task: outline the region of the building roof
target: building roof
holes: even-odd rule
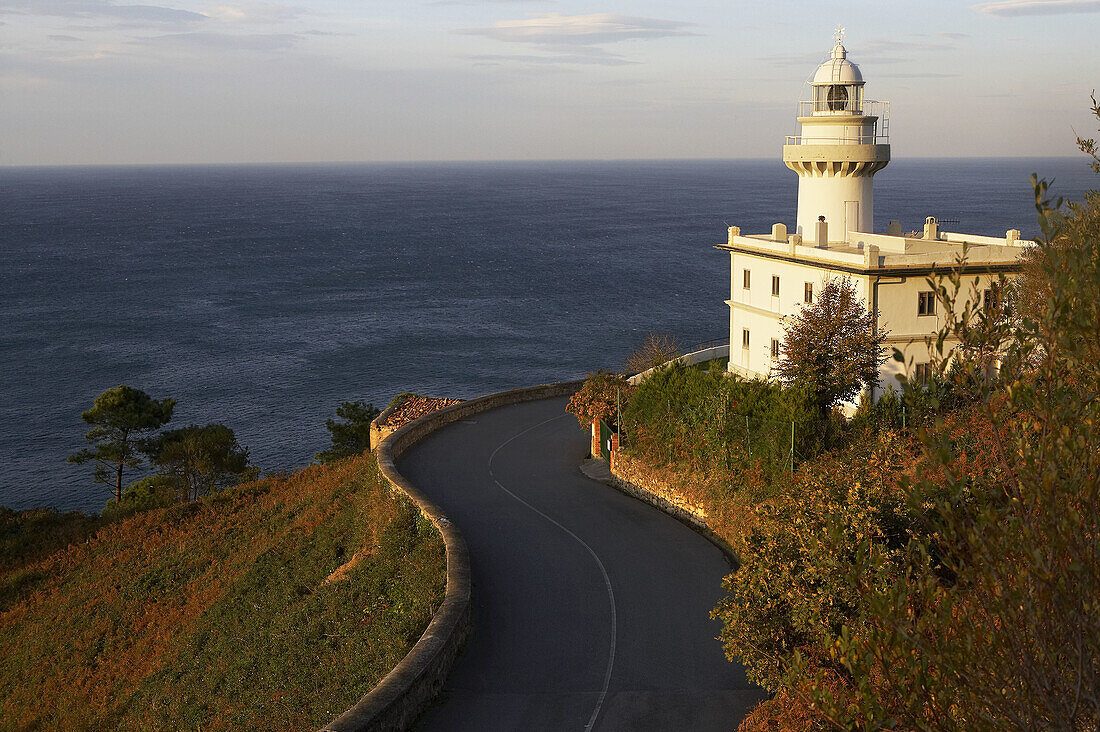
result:
[[[935,241],[916,237],[850,232],[851,242],[831,242],[825,247],[774,240],[771,234],[744,235],[732,232],[728,243],[716,245],[716,249],[742,253],[848,273],[901,274],[918,275],[951,269],[965,252],[968,270],[976,272],[989,271],[1017,271],[1021,266],[1020,256],[1035,242],[1015,239],[942,232]]]
[[[863,84],[864,80],[858,67],[846,58],[847,52],[843,45],[838,42],[832,51],[830,59],[821,64],[818,68],[811,83],[812,85],[855,84]]]

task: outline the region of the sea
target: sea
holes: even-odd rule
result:
[[[103,390],[124,383],[178,402],[171,426],[220,422],[231,427],[262,471],[302,467],[329,442],[324,423],[343,401],[362,400],[383,408],[400,391],[465,398],[515,387],[578,378],[598,368],[617,369],[649,332],[674,334],[684,350],[728,337],[729,258],[712,246],[725,241],[727,225],[762,233],[778,221],[794,224],[797,177],[776,160],[0,168],[0,506],[100,512],[110,488],[92,482],[92,469],[64,460],[84,446],[82,413]],[[1001,236],[1012,227],[1034,236],[1037,226],[1029,174],[1054,179],[1053,192],[1073,201],[1098,182],[1081,157],[1056,159],[898,159],[876,176],[875,219],[879,231],[896,218],[905,230],[920,230],[926,215],[948,220],[944,229]]]

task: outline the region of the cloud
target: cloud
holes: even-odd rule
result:
[[[1100,12],[1100,0],[999,0],[994,2],[985,2],[973,6],[974,10],[984,14],[1001,16],[1044,15],[1074,13],[1081,13]]]
[[[74,42],[82,40],[76,36],[66,35],[57,34],[55,35],[47,35],[48,40],[67,42]]]
[[[0,74],[0,89],[10,90],[31,89],[38,89],[48,86],[52,81],[41,77],[19,74]]]
[[[216,2],[208,4],[204,10],[205,15],[214,20],[231,23],[249,23],[268,24],[281,22],[294,19],[305,13],[305,9],[294,6],[262,2],[240,2],[234,3]]]
[[[650,39],[677,36],[697,35],[683,29],[691,24],[682,22],[602,13],[585,15],[567,15],[560,13],[530,15],[527,19],[497,21],[491,27],[459,30],[461,34],[485,36],[500,41],[562,46],[589,46],[632,39]]]
[[[234,34],[210,32],[191,32],[153,36],[137,42],[143,44],[171,45],[219,51],[251,51],[270,52],[287,50],[296,44],[298,40],[297,34]]]
[[[610,66],[629,65],[639,63],[615,54],[611,54],[597,48],[587,49],[584,53],[547,55],[524,55],[518,54],[508,55],[502,54],[498,55],[488,54],[470,56],[469,58],[481,65],[492,65],[506,63],[524,63],[542,66],[553,65],[599,65]]]
[[[762,57],[759,59],[769,65],[776,66],[804,66],[811,69],[817,66],[827,59],[827,52],[796,52],[798,53],[781,54],[771,55]]]
[[[959,78],[962,74],[954,73],[940,73],[934,72],[912,73],[890,73],[876,73],[876,78],[901,79],[922,79],[945,78]]]
[[[530,2],[530,0],[433,0],[435,1],[426,3],[426,5],[438,5],[442,6],[455,5],[473,5],[496,4],[517,4]],[[549,2],[554,2],[554,0],[549,0]]]
[[[0,0],[0,11],[43,16],[52,16],[87,19],[108,19],[154,23],[185,23],[205,20],[206,16],[199,13],[156,5],[117,5],[105,0],[55,0],[51,2],[37,2],[33,0]]]
[[[932,52],[939,53],[953,50],[957,47],[949,41],[936,40],[925,34],[907,34],[904,41],[900,38],[886,39],[873,39],[848,45],[849,59],[858,65],[866,63],[881,64],[912,63],[915,54]],[[802,52],[765,56],[761,60],[778,67],[800,66],[812,69],[828,59],[828,50]],[[953,40],[966,34],[937,33],[936,36]]]

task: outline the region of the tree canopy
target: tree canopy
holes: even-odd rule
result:
[[[147,447],[154,463],[174,482],[183,500],[194,500],[204,494],[225,488],[257,477],[258,470],[248,464],[248,451],[238,443],[233,430],[223,424],[209,424],[204,426],[192,425],[163,433]]]
[[[625,378],[602,369],[589,374],[580,389],[572,395],[565,410],[574,415],[582,427],[587,427],[600,418],[609,424],[617,424],[617,413],[620,403],[627,401],[634,388]]]
[[[75,463],[95,462],[94,482],[106,483],[115,482],[115,501],[121,500],[124,468],[137,468],[142,462],[141,440],[170,421],[175,403],[174,399],[168,398],[160,400],[152,399],[145,391],[121,384],[97,396],[92,407],[81,415],[84,421],[94,426],[84,437],[92,446],[70,456],[67,461]]]
[[[831,409],[842,401],[853,399],[863,388],[872,388],[878,381],[878,369],[885,359],[883,344],[886,333],[877,329],[876,314],[869,311],[857,294],[853,283],[847,278],[830,279],[813,303],[785,320],[785,335],[780,345],[777,372],[784,385],[802,387],[808,392],[823,419]]]
[[[344,402],[336,409],[337,418],[344,421],[330,419],[326,420],[325,425],[331,436],[331,447],[315,455],[316,460],[323,463],[331,462],[362,453],[370,448],[370,428],[372,420],[381,413],[373,404],[360,401]]]

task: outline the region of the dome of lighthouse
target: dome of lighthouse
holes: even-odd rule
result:
[[[862,85],[864,81],[858,66],[847,59],[847,52],[843,45],[838,42],[831,52],[831,58],[820,65],[815,74],[811,83],[815,85],[856,84]]]

